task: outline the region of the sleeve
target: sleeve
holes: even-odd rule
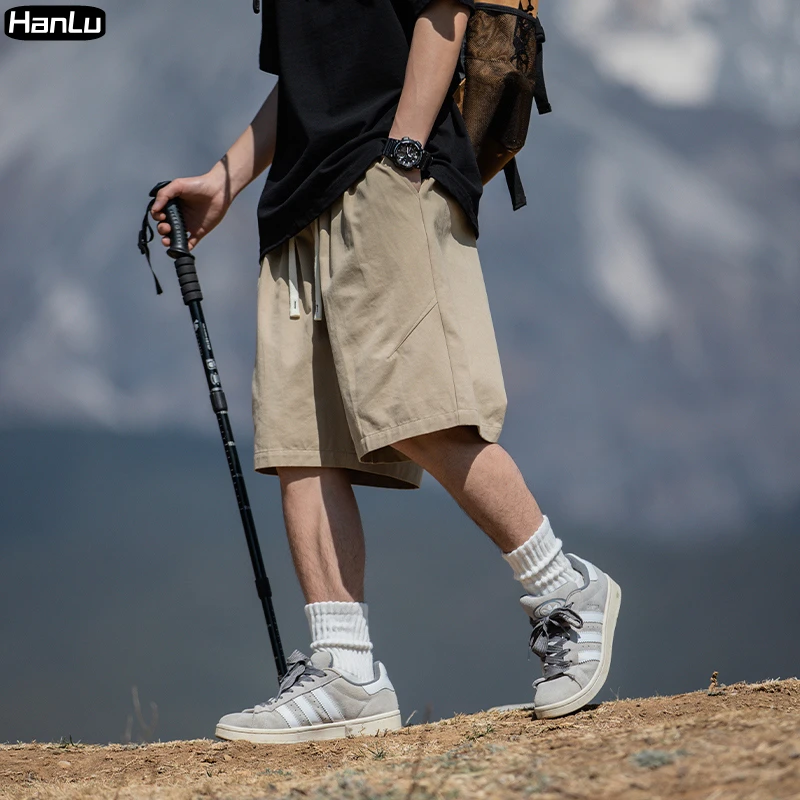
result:
[[[275,13],[275,0],[262,0],[261,19],[262,29],[259,50],[259,67],[262,71],[279,76],[279,57],[276,14]]]
[[[423,13],[433,0],[410,0],[410,4],[416,16],[418,16]],[[463,5],[470,9],[470,11],[474,10],[474,0],[457,0]]]

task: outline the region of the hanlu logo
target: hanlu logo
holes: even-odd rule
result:
[[[7,36],[20,40],[88,40],[103,37],[106,29],[106,15],[104,10],[88,6],[40,5],[38,6],[24,6],[8,9],[5,13],[5,32]]]

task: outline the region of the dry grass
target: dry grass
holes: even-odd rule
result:
[[[0,800],[71,800],[89,798],[176,800],[267,798],[366,800],[426,800],[452,798],[541,798],[545,800],[568,798],[747,800],[800,798],[800,681],[795,679],[750,685],[714,686],[712,690],[676,696],[607,702],[559,720],[537,721],[527,712],[489,712],[410,727],[385,736],[283,746],[201,741],[99,746],[30,744],[0,746]]]

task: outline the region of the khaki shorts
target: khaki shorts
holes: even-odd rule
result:
[[[461,425],[475,426],[482,438],[494,443],[500,435],[506,408],[506,397],[491,317],[473,232],[461,207],[432,177],[423,181],[420,191],[387,159],[380,160],[321,216],[288,242],[266,254],[262,262],[258,286],[257,350],[253,384],[256,471],[273,474],[280,466],[333,467],[350,469],[353,483],[396,488],[417,488],[421,483],[422,469],[390,445],[407,438]]]

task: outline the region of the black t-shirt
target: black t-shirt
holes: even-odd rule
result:
[[[302,230],[337,199],[381,156],[402,91],[414,22],[431,0],[264,0],[262,10],[262,32],[259,63],[262,70],[279,76],[277,148],[258,206],[260,257]],[[433,155],[428,171],[460,204],[478,234],[478,206],[482,190],[480,175],[464,122],[449,92],[425,148]],[[474,0],[459,0],[471,8]]]

